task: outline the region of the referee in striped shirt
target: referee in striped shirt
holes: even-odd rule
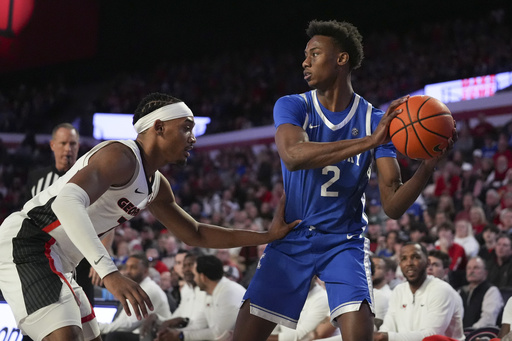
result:
[[[53,128],[52,134],[52,138],[50,142],[50,147],[54,155],[55,162],[53,165],[40,169],[35,170],[29,173],[26,187],[27,191],[25,199],[28,200],[36,195],[40,192],[48,187],[73,166],[77,159],[79,148],[79,132],[69,123],[62,123]]]

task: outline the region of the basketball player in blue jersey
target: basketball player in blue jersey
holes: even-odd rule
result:
[[[192,131],[194,124],[193,112],[180,100],[168,95],[158,93],[147,96],[139,105],[134,114],[134,127],[138,134],[136,140],[108,141],[99,144],[83,156],[62,176],[52,185],[27,202],[22,210],[7,217],[0,227],[0,289],[11,308],[20,329],[36,341],[75,340],[101,340],[98,323],[85,294],[72,275],[77,264],[85,257],[103,281],[104,285],[121,303],[129,317],[133,312],[139,320],[147,315],[152,306],[150,299],[137,283],[121,275],[100,239],[109,238],[116,226],[132,218],[146,208],[179,239],[191,246],[222,248],[263,244],[281,238],[299,222],[284,223],[284,196],[268,231],[262,232],[230,229],[198,222],[177,205],[169,181],[157,170],[168,163],[185,164],[196,140]]]
[[[281,160],[286,197],[285,221],[300,219],[301,223],[284,238],[269,244],[261,258],[255,275],[245,295],[234,333],[233,341],[266,340],[277,323],[295,328],[302,308],[306,299],[311,278],[316,275],[326,283],[332,324],[340,327],[343,341],[369,341],[373,339],[373,316],[371,279],[369,255],[369,241],[363,236],[368,222],[365,212],[365,189],[371,176],[372,162],[376,160],[382,207],[390,218],[398,219],[416,199],[430,178],[439,159],[423,161],[412,178],[403,184],[395,152],[388,133],[389,122],[401,111],[396,109],[399,104],[407,100],[408,96],[393,101],[385,113],[373,106],[353,91],[350,71],[359,67],[363,58],[362,38],[356,27],[346,22],[326,21],[312,21],[306,32],[310,38],[305,50],[304,79],[313,90],[303,94],[282,97],[275,103],[274,114],[276,130],[275,140]],[[452,139],[445,153],[454,145]]]

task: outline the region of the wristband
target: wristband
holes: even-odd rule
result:
[[[179,335],[178,336],[179,340],[182,341],[184,340],[184,335],[183,331],[180,331]]]

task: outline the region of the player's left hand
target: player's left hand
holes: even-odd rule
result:
[[[287,195],[283,194],[279,202],[277,207],[272,221],[268,232],[270,236],[271,240],[270,241],[283,238],[287,234],[301,222],[301,220],[296,220],[290,224],[286,223],[284,219],[285,215],[285,210],[286,196]]]
[[[128,302],[129,301],[135,313],[137,320],[148,317],[148,309],[152,311],[154,309],[151,300],[145,291],[135,282],[119,273],[119,271],[115,271],[105,276],[103,279],[106,289],[110,292],[119,300],[128,316],[132,314],[129,307]]]
[[[444,159],[453,149],[455,143],[458,139],[458,133],[456,127],[456,121],[454,121],[454,127],[452,131],[452,136],[448,141],[448,146],[444,149],[443,150],[441,154],[434,158],[424,161],[428,164],[431,164],[432,168],[436,167],[440,160]]]

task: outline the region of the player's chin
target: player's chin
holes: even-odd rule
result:
[[[183,159],[182,159],[175,162],[176,165],[183,167],[187,165],[187,158]]]

